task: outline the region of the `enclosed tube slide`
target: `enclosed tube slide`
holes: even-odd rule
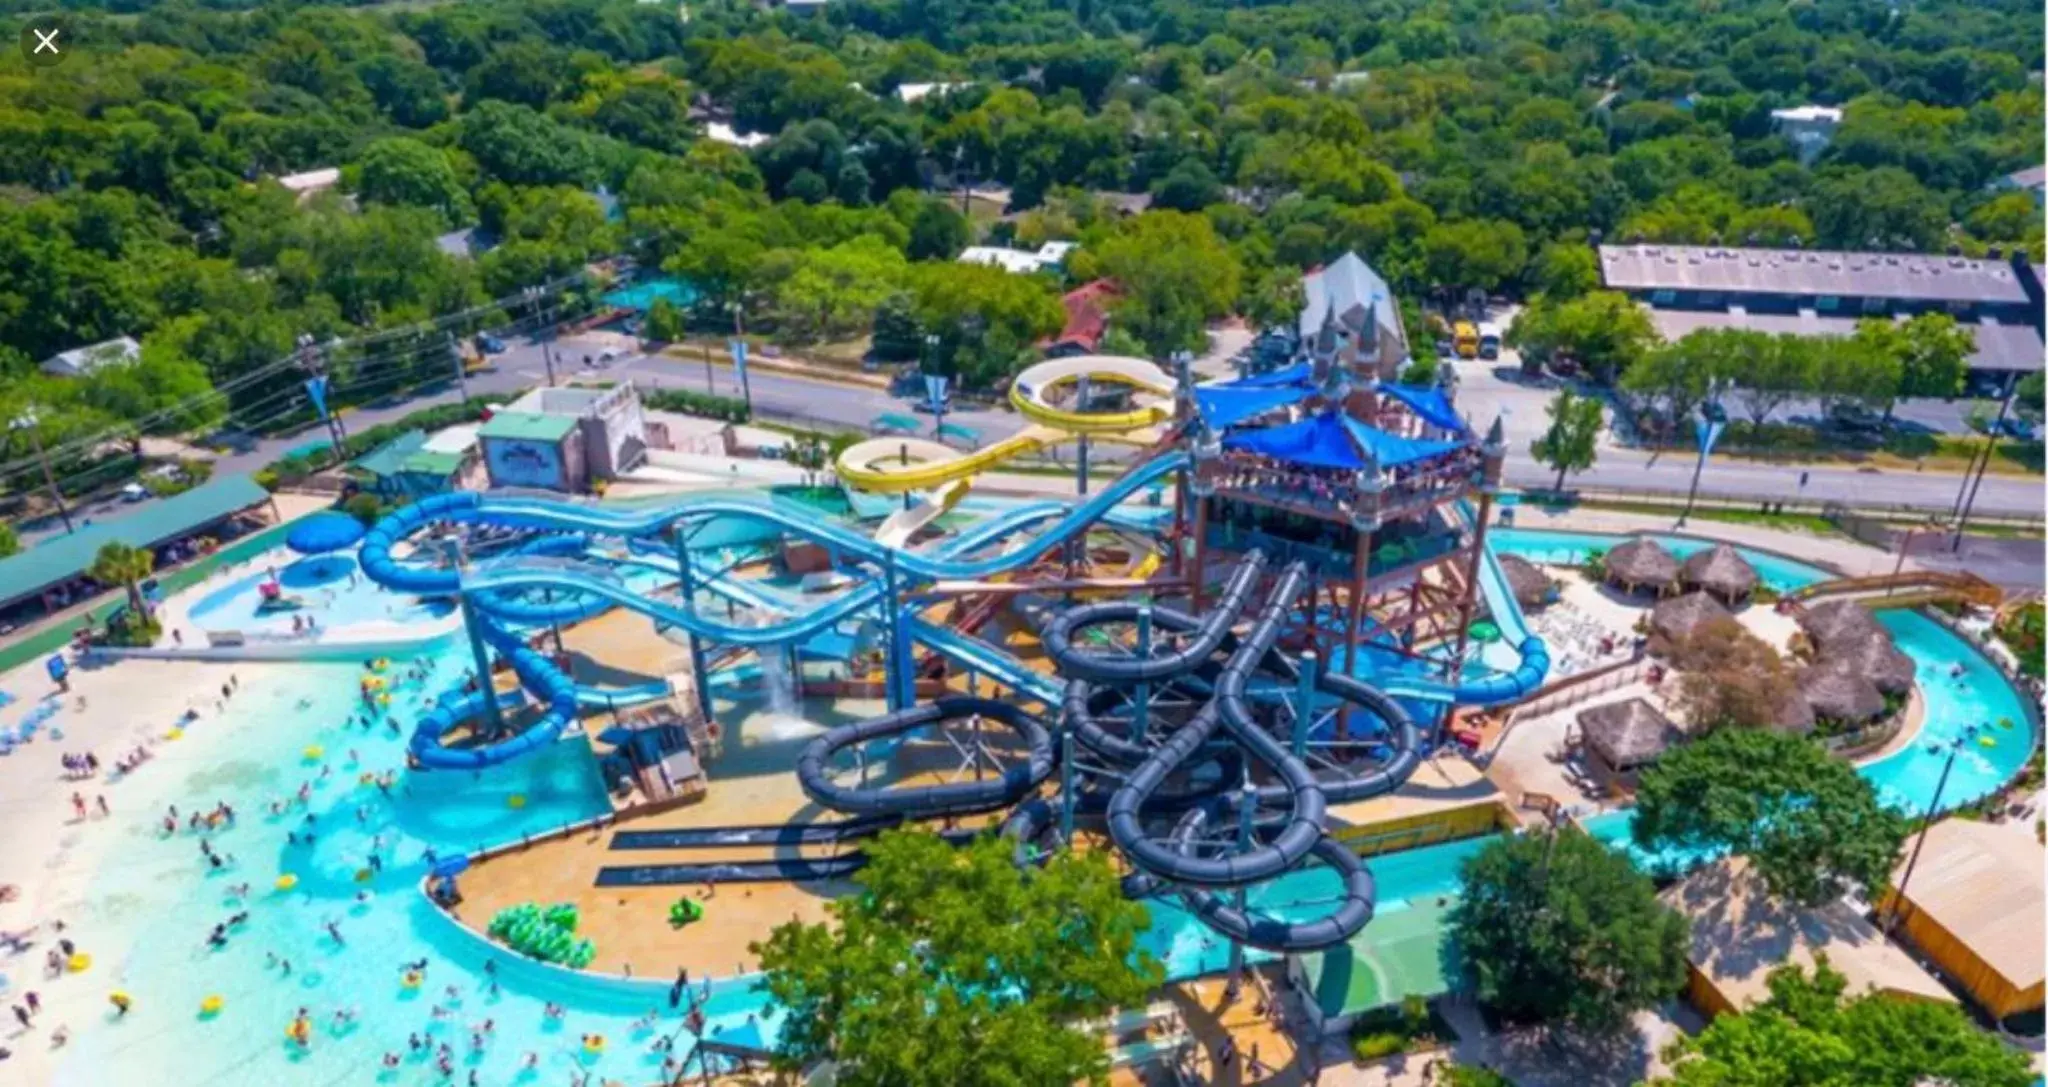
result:
[[[717,620],[683,604],[653,600],[628,588],[602,563],[537,553],[567,549],[551,539],[466,570],[400,560],[393,553],[400,542],[443,524],[482,524],[585,537],[659,538],[679,523],[716,516],[745,516],[918,579],[987,577],[1022,568],[1146,485],[1184,466],[1185,456],[1177,453],[1158,456],[1133,468],[1094,497],[1056,516],[1040,507],[971,531],[931,554],[894,550],[804,507],[757,495],[690,496],[670,506],[625,511],[527,494],[461,492],[430,497],[385,516],[366,536],[358,556],[365,575],[388,589],[423,595],[464,595],[472,604],[480,636],[510,662],[521,686],[543,704],[542,714],[516,737],[457,750],[446,747],[443,738],[464,720],[484,713],[486,692],[446,701],[424,717],[411,740],[412,755],[426,768],[476,769],[520,757],[553,742],[576,716],[576,685],[504,624],[570,622],[620,605],[670,625],[729,644],[758,646],[802,641],[877,602],[884,591],[873,579],[809,611],[770,626],[748,626]],[[1026,526],[1048,521],[1021,547],[987,558],[962,558]],[[553,591],[543,600],[531,596],[535,589]]]
[[[1051,735],[1035,718],[1008,703],[985,698],[953,697],[833,729],[810,743],[799,757],[795,772],[806,796],[828,809],[859,815],[913,815],[926,818],[989,812],[1015,803],[1051,775],[1056,765]],[[890,738],[971,716],[993,721],[1015,732],[1026,743],[1026,757],[995,776],[974,781],[903,787],[854,787],[834,782],[826,767],[837,752],[876,740]]]

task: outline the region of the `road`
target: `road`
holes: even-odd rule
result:
[[[1906,505],[1945,511],[1953,504],[1960,480],[1954,475],[1846,467],[1794,467],[1716,460],[1701,479],[1702,494],[1756,500],[1842,501],[1854,505]],[[765,420],[867,433],[878,415],[912,413],[911,402],[883,391],[756,369],[749,374],[755,412]],[[1460,363],[1460,405],[1481,426],[1501,412],[1511,445],[1507,481],[1518,487],[1548,487],[1556,476],[1527,458],[1528,445],[1543,428],[1542,405],[1552,393],[1500,378],[1496,363]],[[721,361],[709,373],[699,359],[629,354],[607,366],[585,369],[580,359],[598,354],[603,339],[570,339],[555,346],[557,380],[582,372],[612,380],[632,380],[649,387],[707,390],[727,397],[740,395],[729,363]],[[1641,492],[1684,492],[1690,484],[1693,458],[1677,455],[1655,455],[1610,444],[1601,449],[1596,466],[1569,479],[1577,486]],[[542,346],[530,340],[513,340],[488,369],[467,377],[468,395],[514,395],[546,382]],[[2039,517],[2045,505],[2039,478],[1995,476],[1985,478],[1975,505],[1984,513]],[[346,428],[355,433],[434,405],[457,402],[463,392],[452,382],[402,399],[354,408],[343,414]],[[251,472],[320,436],[317,427],[291,436],[266,438],[216,461],[216,473]],[[978,431],[983,445],[1011,435],[1027,424],[1005,409],[948,413],[946,420]],[[1198,375],[1228,377],[1228,357],[1250,340],[1249,334],[1235,329],[1219,332],[1193,366]],[[108,498],[73,511],[76,519],[102,518],[132,507]],[[62,530],[53,518],[21,528],[25,542]],[[1129,455],[1127,450],[1106,445],[1095,452],[1095,460],[1108,464]]]

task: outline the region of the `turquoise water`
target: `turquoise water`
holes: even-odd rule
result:
[[[1378,915],[1400,911],[1413,902],[1457,893],[1460,865],[1494,839],[1489,836],[1372,857],[1366,863],[1376,882]],[[1230,945],[1169,896],[1146,900],[1152,916],[1150,928],[1140,937],[1139,947],[1164,963],[1168,980],[1180,980],[1223,971],[1229,965]],[[1340,882],[1331,870],[1319,866],[1300,869],[1248,891],[1249,906],[1289,920],[1307,920],[1324,915],[1340,891]],[[1276,959],[1272,953],[1250,949],[1246,960],[1255,963]]]
[[[290,631],[294,616],[316,618],[321,626],[331,630],[371,620],[404,623],[428,621],[448,615],[455,607],[450,601],[424,601],[385,592],[358,574],[351,579],[355,561],[339,556],[297,563],[277,570],[285,594],[297,597],[307,606],[295,612],[283,611],[259,614],[257,608],[262,599],[258,586],[272,577],[267,569],[255,570],[208,592],[188,610],[188,617],[203,630]],[[302,566],[311,569],[317,565],[317,572],[299,572]]]
[[[632,286],[606,293],[602,299],[607,305],[638,310],[646,310],[659,300],[665,300],[676,306],[688,306],[698,298],[698,292],[688,284],[672,277],[661,277],[643,281]]]
[[[88,974],[50,984],[126,989],[137,1003],[125,1021],[72,1022],[75,1038],[58,1072],[60,1084],[157,1083],[204,1084],[425,1083],[439,1080],[428,1059],[407,1060],[395,1073],[378,1072],[384,1052],[406,1053],[409,1032],[453,1045],[458,1078],[474,1067],[482,1083],[565,1082],[574,1070],[643,1083],[658,1078],[660,1058],[630,1023],[663,1000],[666,978],[650,983],[575,977],[502,956],[439,915],[417,892],[429,848],[444,856],[589,818],[607,807],[586,748],[574,743],[479,774],[400,775],[391,796],[358,782],[359,773],[401,768],[404,730],[350,727],[360,671],[350,664],[251,671],[225,716],[204,718],[143,772],[180,778],[180,811],[229,802],[239,824],[210,836],[216,851],[235,858],[228,870],[210,870],[191,831],[162,836],[159,812],[122,810],[104,831],[119,835],[93,884],[94,913],[69,918],[82,948],[99,959]],[[428,658],[429,678],[396,684],[395,713],[404,727],[463,674],[464,652],[456,647]],[[745,985],[725,985],[709,1004],[714,1029],[738,1027],[759,1008]],[[304,1006],[316,1024],[311,1046],[302,1050],[282,1035],[295,1009]],[[205,944],[210,927],[241,910],[249,914],[221,950]],[[430,958],[427,984],[415,992],[402,989],[400,962]],[[304,783],[311,801],[278,817],[266,811],[272,800],[288,800]],[[604,1055],[585,1056],[578,1040],[591,1031],[612,1040]],[[483,1049],[471,1050],[469,1032],[487,1018],[496,1028]],[[199,1002],[217,993],[227,1005],[213,1020],[198,1017]],[[383,873],[358,880],[380,835]],[[499,962],[501,992],[486,992],[485,958]],[[356,1026],[331,1030],[331,1016],[340,1008],[356,1009]],[[566,1005],[565,1019],[551,1023],[542,1013],[547,1000]],[[526,1053],[539,1056],[533,1076],[520,1075]],[[282,873],[299,880],[289,892],[275,889]],[[320,762],[304,758],[309,744],[326,749]],[[444,1021],[430,1014],[436,1003],[454,1008]],[[287,840],[311,829],[312,846]],[[336,921],[343,945],[322,929]],[[680,1022],[668,1015],[660,1030],[671,1033]],[[268,955],[291,962],[289,976]],[[231,890],[246,881],[247,899]]]
[[[1974,724],[1991,745],[1966,740],[1940,798],[1942,810],[1951,810],[1996,792],[2022,769],[2037,737],[2020,695],[1975,647],[1932,620],[1911,610],[1877,612],[1901,651],[1913,660],[1926,711],[1924,723],[1913,743],[1880,760],[1858,766],[1886,803],[1916,815],[1930,808],[1948,751],[1947,745]],[[1589,553],[1611,547],[1623,537],[1507,528],[1489,534],[1499,551],[1549,563],[1577,563]],[[1829,579],[1825,570],[1770,553],[1738,548],[1768,586],[1782,592]],[[1588,831],[1611,844],[1629,842],[1629,813],[1614,811],[1585,821]],[[1683,870],[1708,857],[1676,850],[1651,856],[1629,845],[1626,850],[1650,868]],[[1656,534],[1657,539],[1682,558],[1711,545],[1700,540]],[[1964,667],[1960,677],[1949,674],[1957,663]]]

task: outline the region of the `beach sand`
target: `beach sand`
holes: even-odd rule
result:
[[[207,768],[203,744],[165,739],[184,710],[198,710],[195,732],[216,715],[221,685],[237,674],[247,687],[265,666],[134,660],[111,666],[74,669],[61,709],[31,741],[0,760],[0,883],[20,888],[13,901],[0,904],[0,931],[15,933],[36,928],[29,951],[0,957],[7,1004],[19,1003],[27,990],[37,992],[43,1004],[32,1031],[22,1031],[10,1013],[0,1043],[14,1051],[5,1078],[24,1083],[50,1082],[61,1054],[48,1042],[55,1026],[68,1023],[73,1035],[105,1012],[109,986],[104,968],[48,980],[43,958],[59,937],[54,924],[85,953],[94,951],[95,919],[118,907],[93,895],[90,881],[119,834],[136,830],[135,812],[161,812],[167,804],[190,800],[194,776]],[[0,722],[12,725],[56,688],[39,659],[0,677],[0,687],[19,700],[0,711]],[[92,752],[102,763],[97,777],[72,782],[63,775],[61,755]],[[69,798],[76,791],[90,806],[103,795],[114,817],[77,819]],[[140,744],[155,755],[132,775],[115,775],[113,764]]]

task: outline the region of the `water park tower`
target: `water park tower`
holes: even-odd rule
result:
[[[1290,635],[1343,674],[1360,675],[1362,650],[1378,656],[1377,670],[1405,658],[1408,671],[1456,673],[1476,610],[1488,515],[1504,467],[1505,445],[1498,423],[1482,438],[1458,415],[1448,385],[1403,385],[1393,379],[1408,354],[1395,303],[1384,282],[1351,253],[1309,279],[1301,361],[1282,371],[1195,390],[1198,412],[1191,483],[1194,611],[1200,613],[1206,573],[1251,551],[1307,564],[1316,575],[1304,616]]]

